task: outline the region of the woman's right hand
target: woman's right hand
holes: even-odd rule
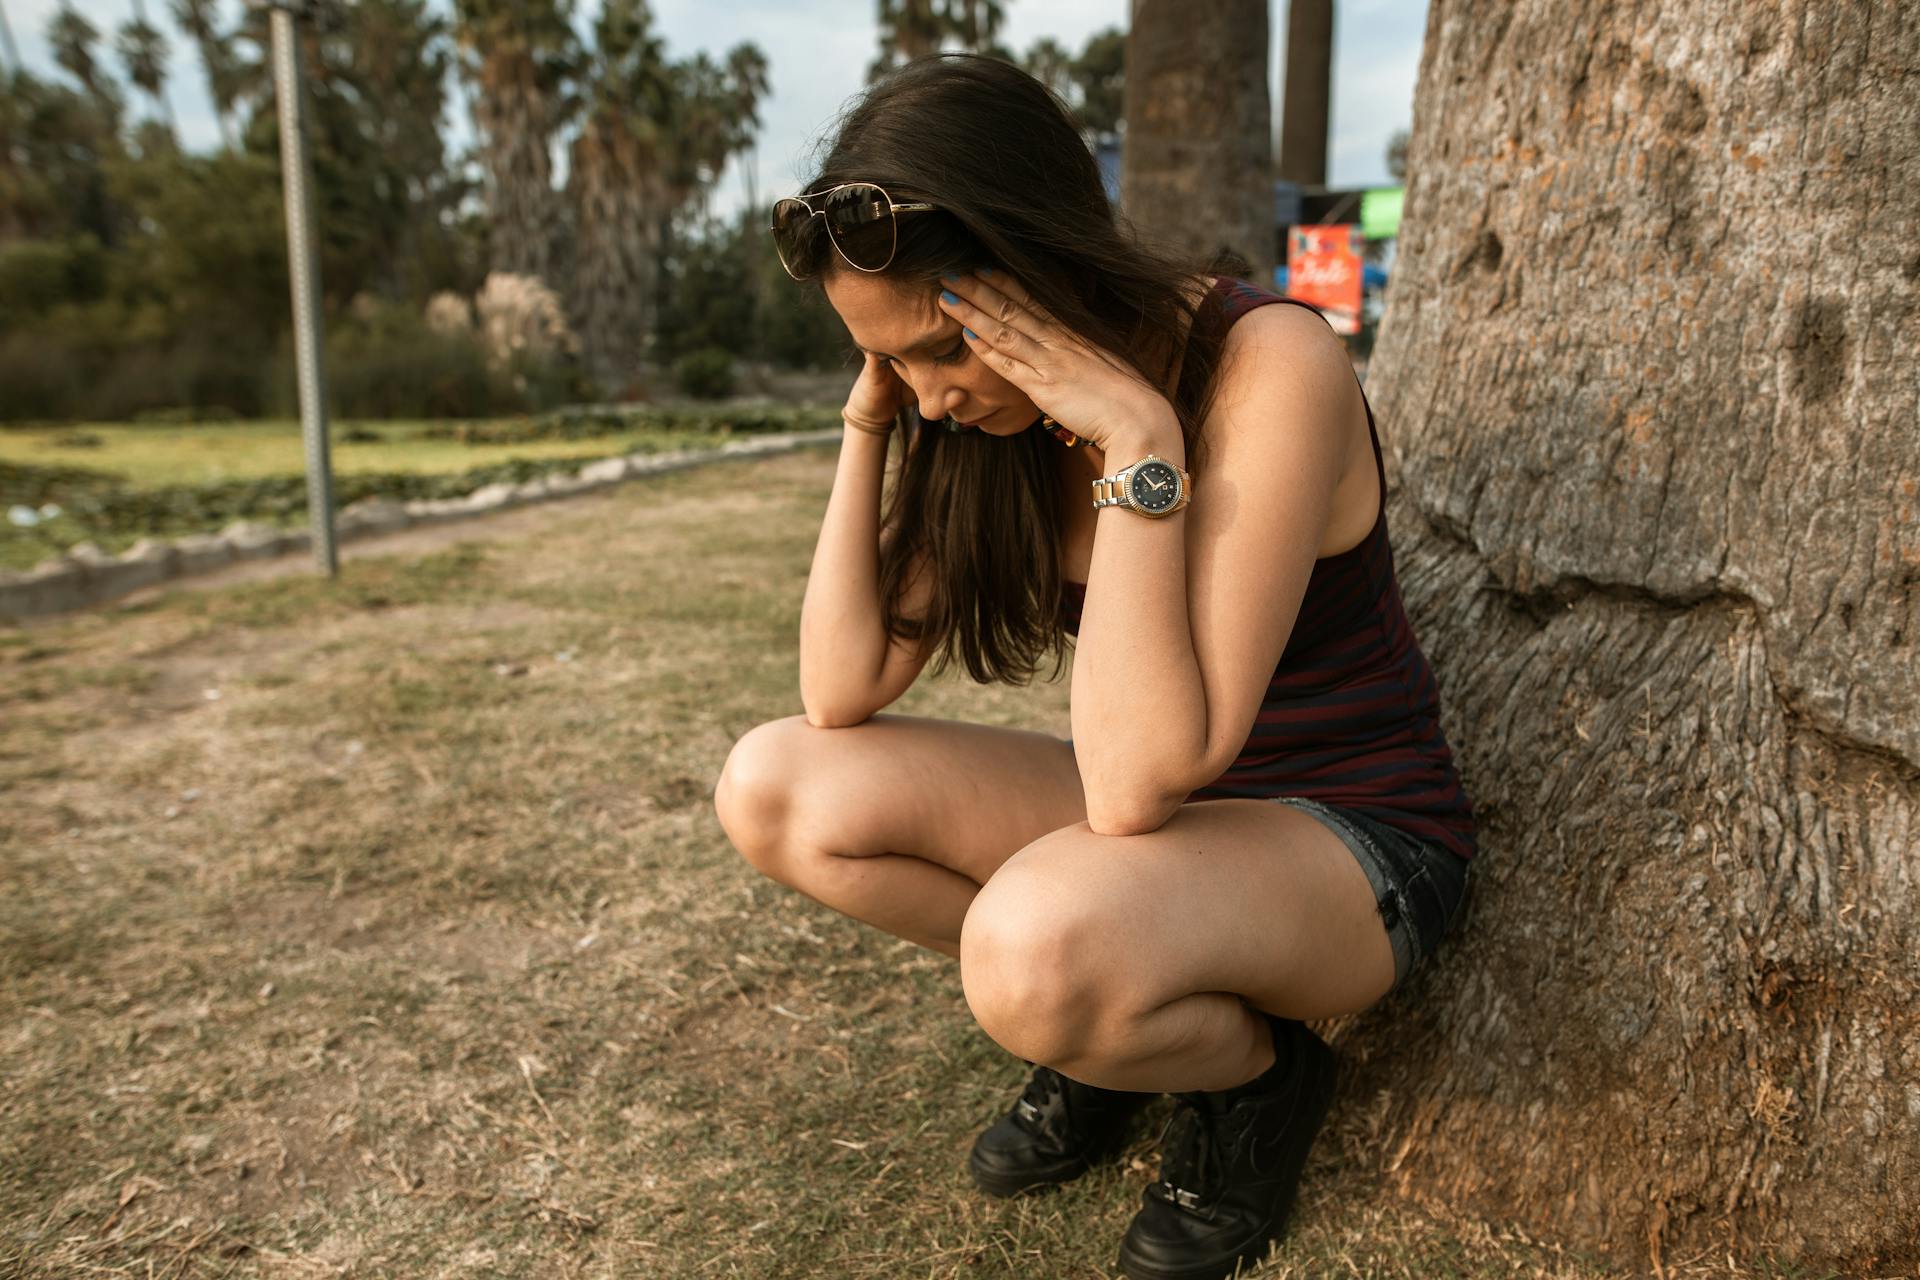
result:
[[[864,365],[843,409],[843,415],[864,428],[879,430],[882,423],[888,431],[894,427],[898,414],[909,402],[910,390],[888,361],[867,352]]]

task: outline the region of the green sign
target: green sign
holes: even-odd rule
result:
[[[1399,228],[1404,192],[1404,187],[1368,189],[1362,193],[1360,208],[1360,224],[1363,236],[1370,241],[1396,237]]]

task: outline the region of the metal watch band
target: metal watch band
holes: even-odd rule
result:
[[[1092,482],[1093,498],[1093,507],[1097,509],[1115,505],[1132,506],[1125,494],[1124,480],[1119,477],[1103,477]]]

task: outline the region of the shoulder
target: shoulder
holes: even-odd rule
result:
[[[1362,413],[1358,384],[1345,343],[1318,312],[1304,306],[1277,301],[1261,305],[1255,299],[1272,296],[1240,283],[1240,294],[1223,297],[1231,322],[1223,341],[1203,430],[1211,448],[1227,450],[1248,461],[1250,449],[1254,454],[1283,452],[1300,444],[1289,424],[1317,435],[1314,424],[1330,428],[1337,442],[1345,438],[1337,426]]]
[[[1226,333],[1222,347],[1218,376],[1222,391],[1231,383],[1288,381],[1303,379],[1335,384],[1351,380],[1352,365],[1343,341],[1319,313],[1307,307],[1276,300],[1263,304],[1256,300],[1264,295],[1257,290],[1223,299],[1231,311],[1239,310]]]

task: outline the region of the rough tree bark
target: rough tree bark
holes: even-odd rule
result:
[[[490,52],[481,74],[475,113],[487,173],[490,220],[489,261],[493,270],[533,276],[552,286],[555,279],[553,247],[556,205],[551,179],[550,132],[550,99],[533,58],[523,49],[511,46]]]
[[[1122,207],[1136,228],[1175,247],[1207,256],[1226,246],[1249,260],[1255,280],[1271,278],[1275,244],[1270,98],[1268,90],[1268,0],[1220,0],[1199,6],[1176,0],[1133,0],[1124,89],[1125,146],[1123,150]]]
[[[1656,1269],[1704,1250],[1800,1259],[1854,1274],[1913,1274],[1920,1246],[1920,363],[1920,8],[1871,0],[1433,0],[1416,95],[1405,230],[1369,380],[1396,488],[1391,517],[1404,595],[1441,682],[1449,732],[1482,822],[1483,846],[1463,930],[1409,990],[1336,1031],[1360,1067],[1345,1105],[1378,1110],[1380,1167],[1409,1195],[1462,1204]]]

